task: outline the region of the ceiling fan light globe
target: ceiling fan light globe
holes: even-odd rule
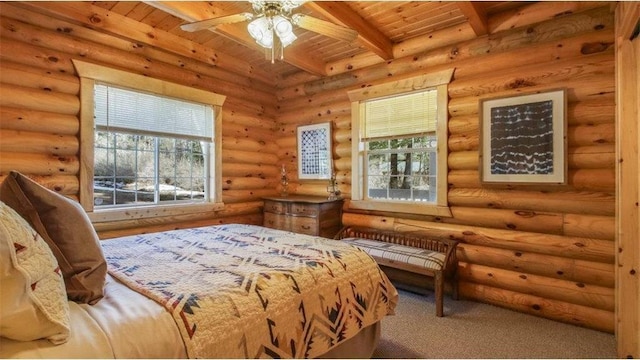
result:
[[[272,48],[273,46],[273,36],[272,32],[268,31],[269,32],[266,32],[262,38],[258,39],[256,39],[256,42],[261,46],[265,48]]]
[[[263,47],[267,48],[271,48],[273,45],[273,33],[269,25],[269,21],[264,17],[260,17],[248,23],[247,29],[250,35],[257,43]]]
[[[266,18],[264,17],[259,17],[247,24],[247,29],[250,35],[256,40],[257,40],[263,37],[264,31],[265,33],[268,28],[268,22]]]
[[[289,45],[294,41],[298,38],[297,37],[293,32],[290,32],[286,34],[280,35],[279,33],[278,36],[282,44],[282,47],[285,47]]]
[[[273,18],[273,25],[274,29],[280,38],[289,34],[292,34],[293,27],[290,21],[288,20],[284,17],[280,15],[278,15]]]

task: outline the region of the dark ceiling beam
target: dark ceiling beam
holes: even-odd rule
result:
[[[344,2],[328,1],[318,1],[316,2],[309,2],[305,3],[305,7],[321,14],[331,21],[341,24],[358,32],[358,40],[367,48],[385,60],[393,59],[393,42],[385,35],[362,17]]]
[[[189,22],[193,22],[207,19],[212,17],[211,13],[219,13],[215,16],[223,16],[229,14],[222,14],[222,10],[212,11],[212,2],[171,1],[146,1],[145,3],[156,8]],[[303,70],[316,75],[326,75],[326,65],[325,63],[309,57],[296,51],[295,43],[285,48],[285,55],[283,61]],[[244,46],[262,53],[266,50],[256,43],[246,30],[237,27],[222,25],[216,27],[209,30],[215,33],[224,36]]]
[[[469,24],[477,36],[482,36],[488,34],[488,22],[487,17],[481,7],[477,3],[470,1],[464,1],[460,2],[456,2],[456,4],[463,14],[468,20]]]

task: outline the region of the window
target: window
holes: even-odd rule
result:
[[[186,214],[221,209],[221,107],[225,97],[214,93],[80,61],[74,60],[74,65],[81,79],[80,182],[79,201],[94,222]]]
[[[370,87],[349,92],[352,103],[352,141],[353,152],[351,208],[445,216],[450,216],[447,199],[447,85],[452,77],[453,69],[437,73]]]
[[[209,106],[116,87],[106,84],[96,83],[94,89],[94,109],[95,129],[94,152],[94,207],[101,207],[121,205],[125,206],[180,202],[205,202],[209,197],[210,157],[212,141],[213,119],[213,109]]]
[[[423,91],[381,99],[375,99],[364,102],[363,138],[360,140],[364,143],[365,179],[364,183],[366,198],[405,201],[419,201],[436,203],[437,187],[436,168],[437,164],[436,109],[437,92],[434,88]]]

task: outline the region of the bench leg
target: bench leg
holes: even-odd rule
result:
[[[457,274],[453,276],[451,280],[452,286],[452,298],[455,300],[459,300],[458,278]]]
[[[444,278],[442,272],[437,272],[435,275],[434,287],[435,289],[436,314],[437,317],[443,317],[443,304],[444,282]]]

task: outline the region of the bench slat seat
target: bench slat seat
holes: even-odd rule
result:
[[[445,254],[438,252],[414,247],[383,242],[379,241],[356,238],[346,238],[341,241],[350,243],[360,248],[373,257],[387,260],[390,262],[399,262],[424,268],[434,270],[442,270],[445,263]]]
[[[449,239],[436,239],[423,235],[412,233],[399,233],[355,226],[346,226],[336,235],[335,239],[348,242],[366,252],[375,259],[377,263],[381,265],[428,276],[434,277],[434,285],[436,305],[436,316],[443,317],[443,298],[445,277],[452,281],[453,298],[457,299],[457,264],[456,251],[457,241]]]

